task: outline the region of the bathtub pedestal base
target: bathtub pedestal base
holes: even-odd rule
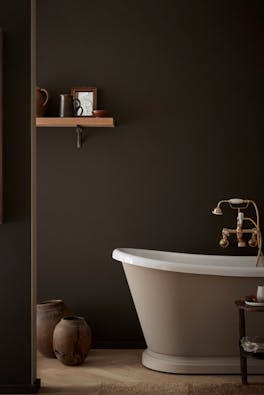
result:
[[[142,364],[146,367],[150,369],[162,372],[184,374],[240,374],[240,364],[239,357],[189,357],[175,356],[157,353],[147,349],[142,353]],[[249,366],[249,372],[255,374],[264,374],[263,361],[251,360]]]

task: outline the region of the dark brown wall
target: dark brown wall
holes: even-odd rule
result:
[[[30,294],[31,285],[30,280],[30,127],[31,123],[30,102],[31,89],[30,84],[30,0],[16,0],[14,1],[1,1],[0,26],[4,32],[4,219],[5,223],[0,226],[0,292],[2,304],[1,311],[0,338],[0,393],[5,385],[29,385],[31,381],[31,330],[30,313],[31,309]]]
[[[255,199],[264,214],[264,187],[262,182],[264,61],[263,1],[228,1],[122,0],[106,1],[38,0],[37,35],[37,77],[39,85],[48,89],[51,95],[50,115],[58,115],[58,94],[68,92],[72,86],[97,86],[101,93],[99,108],[108,108],[118,121],[116,129],[89,129],[87,142],[80,151],[75,148],[75,131],[71,129],[38,129],[38,234],[39,300],[61,296],[73,309],[87,318],[93,328],[95,344],[129,345],[142,344],[142,336],[121,266],[111,259],[111,252],[116,247],[133,247],[177,251],[223,254],[217,245],[222,225],[235,225],[235,215],[226,209],[227,215],[220,219],[211,215],[211,210],[219,199],[239,196]],[[230,248],[225,254],[254,253]]]

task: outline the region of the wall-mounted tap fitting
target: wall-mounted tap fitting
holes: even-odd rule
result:
[[[237,219],[237,223],[236,228],[222,228],[222,237],[219,244],[222,248],[228,247],[229,243],[228,237],[232,234],[236,234],[237,242],[238,247],[244,247],[247,245],[245,240],[243,238],[243,234],[251,234],[251,238],[249,239],[248,244],[251,247],[258,247],[258,251],[256,264],[257,266],[261,256],[262,260],[263,265],[262,242],[262,237],[259,224],[259,212],[256,204],[253,200],[249,200],[237,198],[231,198],[233,199],[219,201],[216,207],[212,212],[213,214],[218,215],[223,215],[223,212],[221,206],[224,203],[228,203],[231,208],[238,210]],[[255,210],[256,216],[256,221],[249,217],[245,217],[243,210],[247,209],[250,204],[252,204]],[[252,228],[242,228],[245,221],[251,222],[255,226]]]

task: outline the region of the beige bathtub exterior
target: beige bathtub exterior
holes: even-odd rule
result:
[[[234,277],[198,274],[188,274],[143,267],[128,263],[122,263],[148,348],[144,351],[142,361],[145,366],[155,370],[176,373],[234,374],[240,372],[238,346],[238,314],[234,301],[246,295],[252,294],[263,279],[259,277]],[[264,335],[264,314],[249,314],[248,319],[248,335]],[[252,372],[264,372],[263,361],[251,360]]]

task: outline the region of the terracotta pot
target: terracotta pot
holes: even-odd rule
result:
[[[45,114],[47,107],[49,96],[48,92],[45,89],[37,87],[36,90],[36,116],[39,117],[43,117]]]
[[[37,347],[40,353],[45,356],[51,358],[56,358],[53,350],[53,335],[54,329],[57,323],[65,316],[71,314],[70,310],[65,306],[64,302],[60,299],[54,299],[45,301],[37,305]]]
[[[54,331],[53,340],[53,346],[56,357],[65,365],[79,365],[83,363],[86,358],[91,347],[91,332],[90,328],[83,317],[75,316],[66,316],[58,323]]]

